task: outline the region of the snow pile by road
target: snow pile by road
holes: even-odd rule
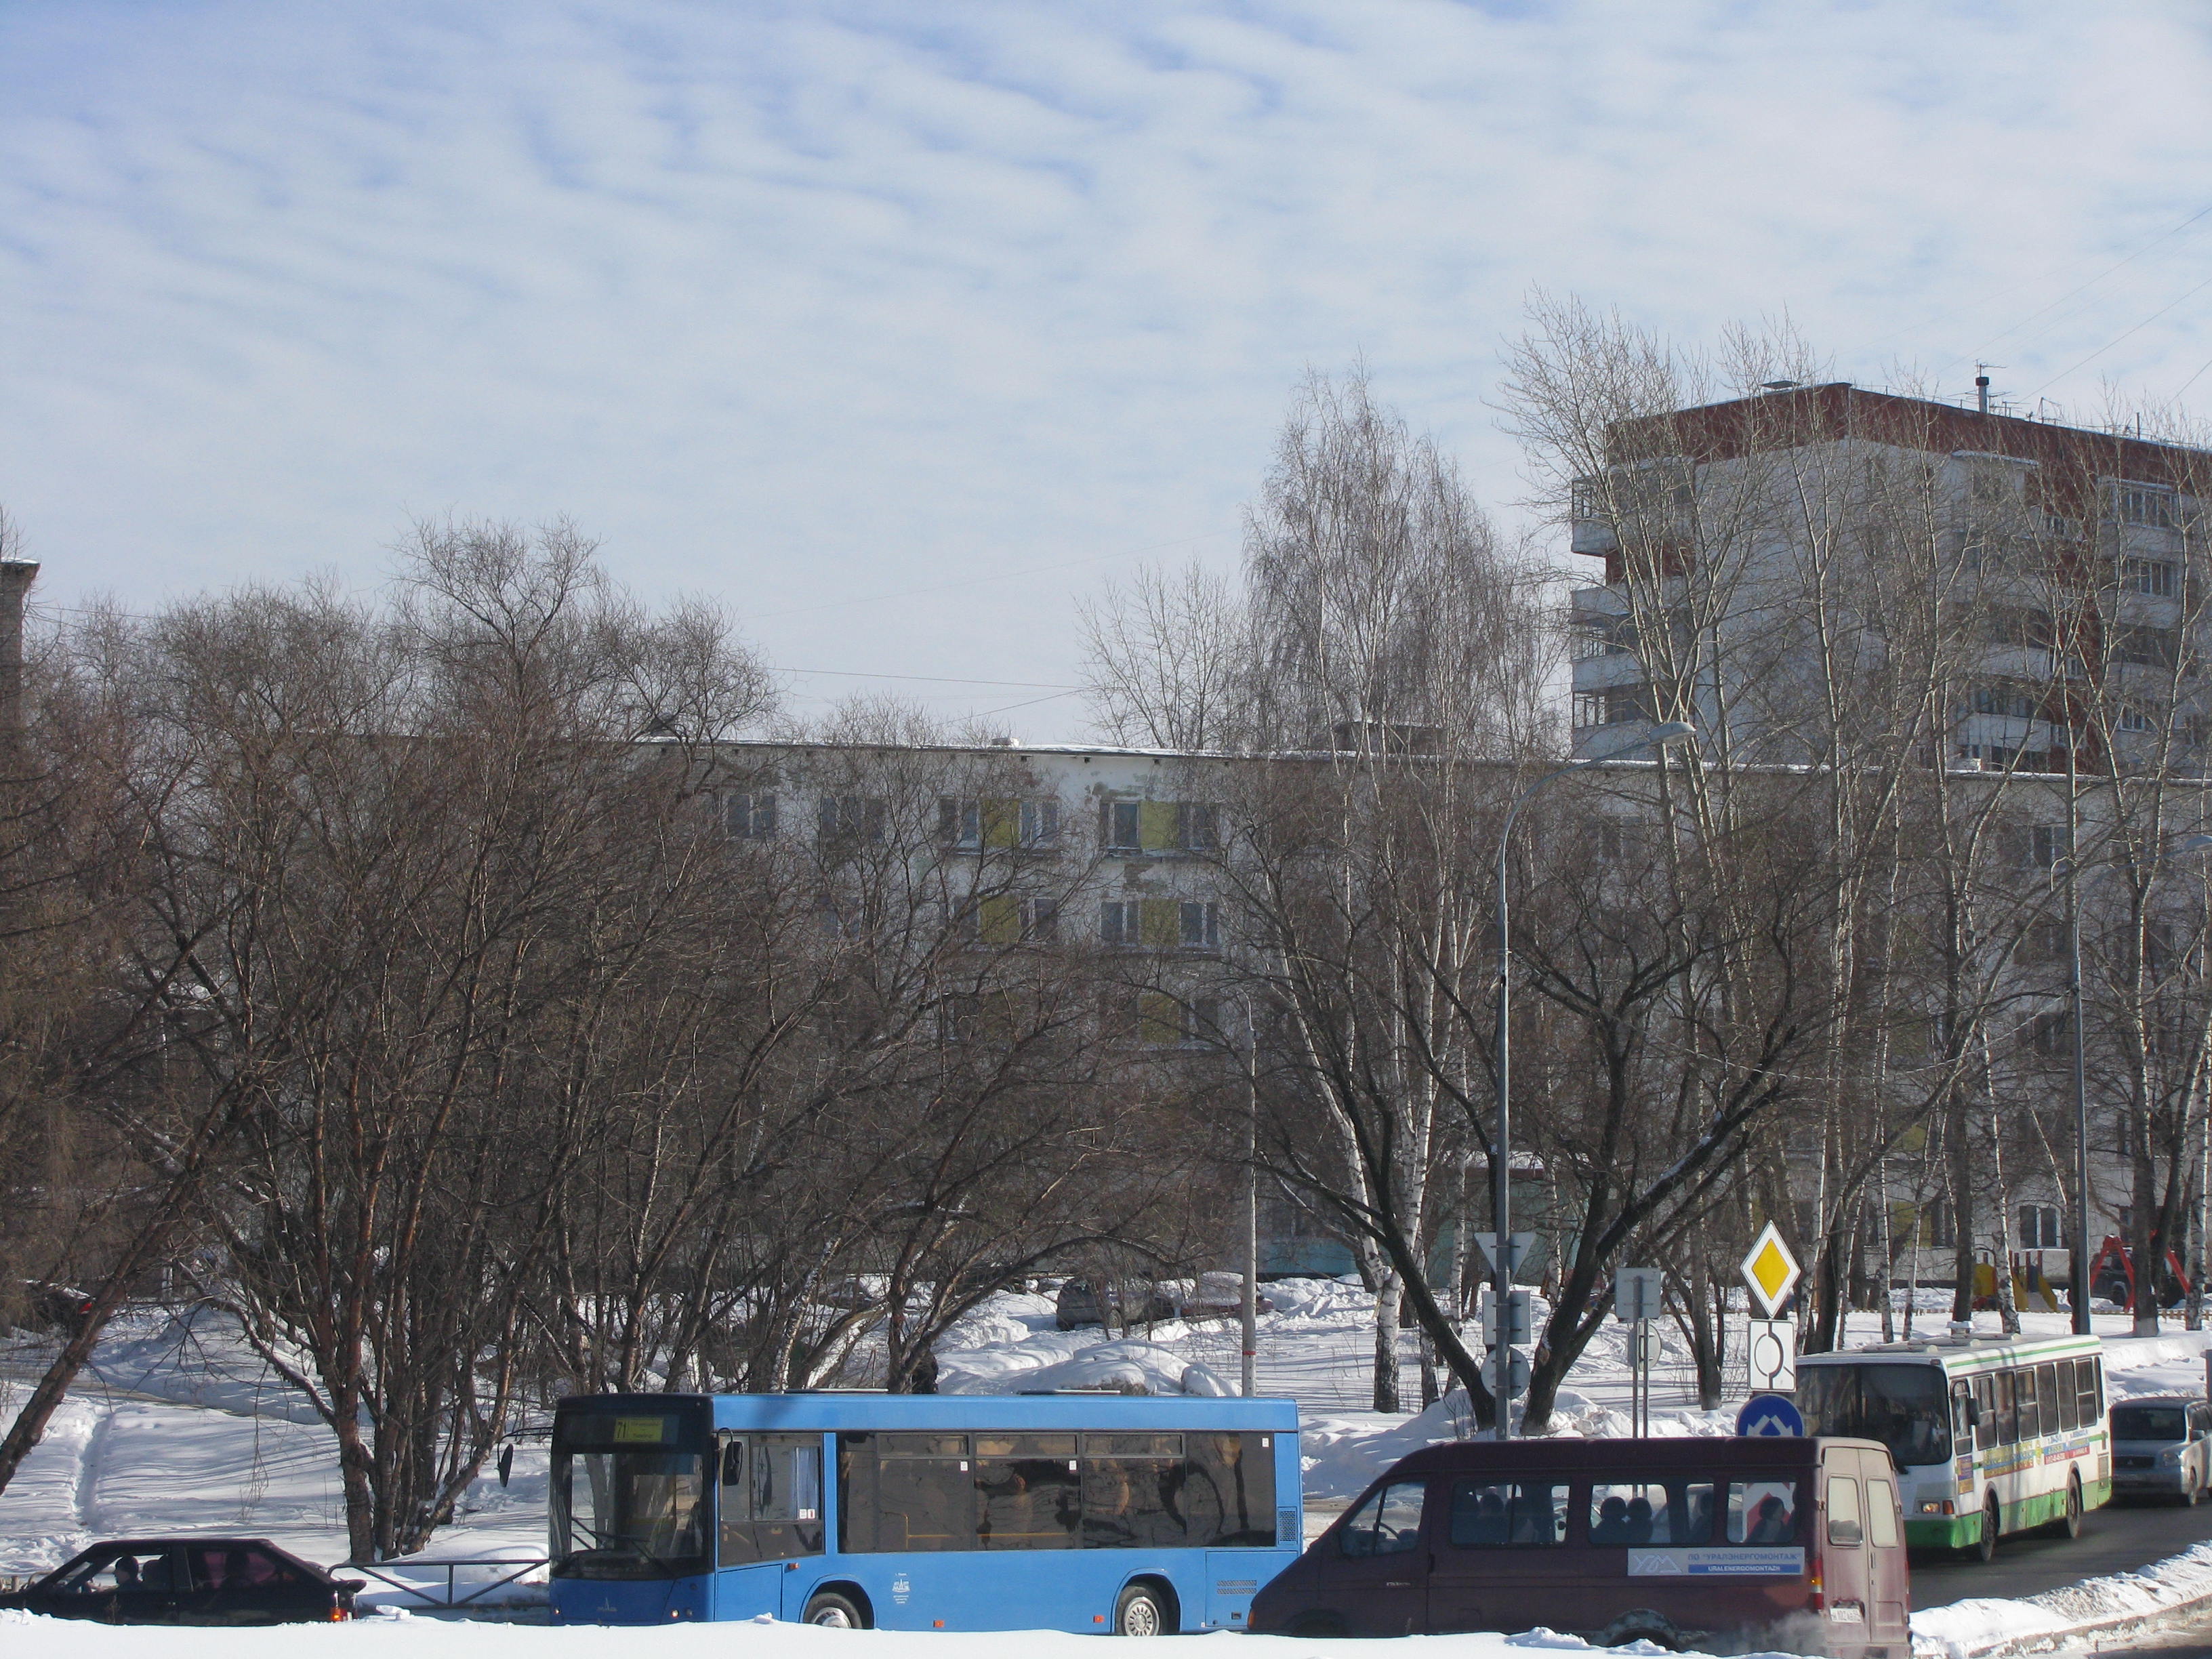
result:
[[[381,1616],[341,1625],[306,1625],[269,1629],[157,1629],[104,1626],[0,1612],[0,1633],[11,1659],[726,1659],[735,1651],[747,1659],[1097,1659],[1099,1638],[1058,1632],[843,1632],[761,1620],[738,1626],[695,1625],[617,1629],[526,1627]],[[1404,1638],[1427,1659],[1513,1659],[1529,1650],[1587,1649],[1578,1638],[1540,1631],[1512,1637],[1486,1633]],[[1374,1658],[1375,1643],[1354,1640],[1306,1639],[1219,1632],[1182,1641],[1213,1641],[1223,1654],[1243,1659]],[[1662,1653],[1650,1644],[1638,1643],[1605,1652],[1635,1656]]]
[[[2033,1597],[2016,1600],[1969,1600],[1911,1615],[1915,1654],[1957,1659],[2068,1638],[2154,1620],[2212,1598],[2212,1545],[2203,1545],[2136,1571],[2089,1580]]]

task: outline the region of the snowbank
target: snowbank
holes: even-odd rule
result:
[[[665,1628],[558,1628],[453,1623],[420,1618],[379,1617],[342,1625],[225,1630],[119,1628],[0,1613],[0,1633],[11,1659],[605,1659],[610,1653],[629,1659],[1097,1659],[1102,1650],[1097,1636],[1048,1632],[837,1632],[762,1620],[738,1626],[691,1625]],[[1403,1638],[1391,1647],[1434,1659],[1514,1659],[1517,1650],[1587,1648],[1579,1639],[1539,1630],[1516,1637],[1484,1634]],[[1370,1641],[1288,1638],[1220,1632],[1182,1641],[1210,1640],[1239,1659],[1323,1659],[1326,1655],[1374,1659],[1377,1646]],[[1650,1643],[1604,1650],[1626,1656],[1662,1654]]]
[[[1963,1659],[2008,1650],[2032,1650],[2088,1634],[2154,1620],[2212,1598],[2212,1545],[2200,1545],[2187,1552],[2132,1572],[2089,1580],[2027,1599],[1966,1601],[1911,1615],[1914,1653],[1944,1659]]]
[[[1075,1389],[1106,1390],[1135,1395],[1227,1395],[1236,1392],[1212,1370],[1152,1342],[1134,1339],[1099,1342],[1091,1333],[1091,1343],[1058,1360],[1046,1358],[1056,1347],[1006,1345],[967,1351],[952,1357],[939,1355],[939,1388],[944,1393],[975,1395]]]

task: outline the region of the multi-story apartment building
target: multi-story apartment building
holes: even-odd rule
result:
[[[1615,423],[1607,433],[1604,466],[1576,483],[1571,545],[1603,574],[1571,594],[1574,745],[1583,755],[1615,751],[1655,719],[1693,721],[1718,762],[1813,768],[1917,766],[1994,810],[2002,830],[1972,850],[2016,902],[2002,926],[1984,917],[1977,949],[2005,952],[2008,972],[1985,1073],[1997,1117],[2060,1125],[2061,1144],[2023,1158],[1999,1218],[1986,1194],[1974,1232],[1984,1253],[2038,1251],[2054,1278],[2069,1271],[2062,1232],[2072,1029],[2065,998],[2065,909],[2081,884],[2093,934],[2093,974],[2134,995],[2141,1031],[2113,1036],[2091,1066],[2093,1235],[2130,1234],[2145,1194],[2136,1173],[2147,1090],[2191,1090],[2203,1034],[2153,1030],[2205,965],[2202,872],[2165,868],[2161,849],[2203,830],[2212,711],[2212,628],[2203,546],[2212,453],[2185,444],[2022,417],[1990,408],[1986,384],[1969,407],[1838,385],[1775,384],[1763,394]],[[1954,1221],[1926,1159],[1888,1194],[1909,1273],[1948,1282]],[[2166,1149],[2165,1164],[2201,1212],[2205,1178]],[[2189,1156],[2211,1167],[2198,1103]],[[2127,1006],[2096,1009],[2092,1024],[2126,1025]]]

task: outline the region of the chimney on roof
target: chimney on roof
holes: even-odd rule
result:
[[[25,597],[40,567],[35,562],[0,558],[0,744],[12,744],[21,733],[22,629]]]
[[[1978,403],[1978,412],[1984,416],[1990,413],[1990,379],[1985,372],[1977,374],[1974,384],[1977,389]]]

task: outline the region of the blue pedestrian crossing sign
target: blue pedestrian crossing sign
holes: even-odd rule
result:
[[[1754,1395],[1739,1411],[1735,1431],[1741,1437],[1804,1437],[1806,1426],[1802,1414],[1790,1400],[1776,1394]]]

